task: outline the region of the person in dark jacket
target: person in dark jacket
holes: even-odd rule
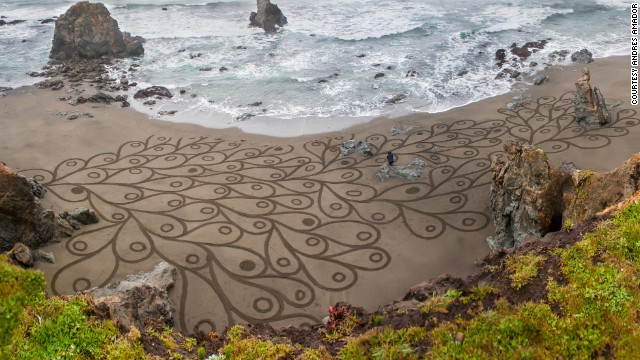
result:
[[[394,163],[395,162],[393,153],[390,151],[388,151],[387,156],[386,155],[387,161],[389,166],[392,166]]]

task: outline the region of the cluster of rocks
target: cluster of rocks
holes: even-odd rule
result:
[[[121,103],[121,107],[127,107],[131,105],[128,101],[128,95],[122,95],[112,96],[99,91],[94,94],[88,97],[78,96],[77,98],[68,100],[68,104],[73,106],[77,106],[79,104],[91,103],[106,104],[110,104],[116,102]]]
[[[498,49],[495,54],[496,66],[502,70],[496,75],[496,79],[508,78],[510,79],[521,80],[525,72],[529,72],[531,70],[524,70],[527,66],[525,62],[531,55],[545,48],[548,43],[549,39],[536,41],[528,42],[519,47],[517,43],[513,43],[508,50],[504,48]],[[571,54],[571,60],[575,63],[589,63],[593,61],[592,53],[586,49],[582,49]],[[548,67],[557,62],[564,62],[570,53],[568,50],[556,50],[548,55],[549,62],[543,64]],[[548,75],[542,74],[533,79],[534,85],[540,85],[548,81]],[[530,62],[527,67],[533,68],[538,66],[538,62]]]
[[[98,217],[92,210],[81,208],[57,215],[52,211],[43,208],[39,200],[45,196],[46,189],[33,179],[29,179],[15,172],[0,162],[0,252],[8,252],[11,259],[23,266],[32,266],[35,260],[51,262],[55,260],[52,254],[42,251],[32,253],[31,249],[37,249],[61,237],[68,237],[73,236],[74,231],[85,225],[97,223]]]
[[[288,23],[287,19],[277,5],[270,2],[270,0],[257,0],[257,12],[252,12],[249,19],[251,27],[258,27],[263,29],[267,32],[275,32],[280,27],[282,27]]]
[[[367,143],[363,142],[359,140],[354,139],[346,141],[341,145],[340,149],[342,156],[348,156],[354,153],[358,153],[360,155],[365,157],[369,157],[373,155],[373,150],[371,145]]]
[[[603,210],[632,195],[640,189],[638,182],[640,178],[640,155],[635,155],[620,167],[609,173],[597,173],[592,171],[578,170],[572,163],[564,163],[560,168],[550,164],[544,151],[536,147],[510,140],[504,147],[506,155],[493,155],[491,168],[493,179],[490,198],[490,207],[496,234],[487,238],[487,242],[492,250],[512,248],[522,243],[532,236],[540,237],[550,232],[560,230],[563,226],[573,226],[590,219]]]
[[[56,224],[54,212],[43,208],[39,202],[37,196],[44,196],[44,190],[35,180],[26,178],[0,163],[0,252],[9,251],[16,243],[20,242],[32,248],[38,248],[54,239],[56,235]]]
[[[411,125],[411,126],[404,128],[406,127],[399,126],[395,126],[390,129],[390,134],[394,136],[401,135],[407,135],[418,129],[420,127],[417,125]]]
[[[63,88],[64,88],[64,83],[62,80],[58,79],[49,79],[42,81],[35,84],[36,87],[40,89],[45,89],[49,88],[52,90],[59,90]]]
[[[396,165],[391,166],[387,164],[383,164],[376,174],[376,178],[380,181],[384,181],[393,178],[403,178],[411,181],[415,181],[419,179],[426,168],[431,166],[424,160],[418,157],[413,157],[411,162],[407,165],[402,166]]]
[[[509,59],[508,58],[507,49],[498,49],[495,54],[496,65],[501,68],[508,63],[517,67],[521,66],[522,62],[526,60],[534,53],[545,48],[545,47],[549,40],[540,40],[538,41],[528,42],[521,46],[519,46],[515,43],[512,44],[510,48],[510,52],[513,56]]]

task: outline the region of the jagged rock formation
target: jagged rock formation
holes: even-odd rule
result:
[[[106,7],[101,3],[91,3],[87,1],[81,1],[70,7],[67,12],[56,20],[53,44],[50,57],[53,61],[62,62],[72,62],[81,60],[107,58],[120,58],[144,55],[144,49],[142,44],[145,40],[140,37],[133,37],[127,33],[121,33],[116,20],[112,18]]]
[[[174,306],[169,297],[168,292],[175,284],[177,273],[177,268],[165,262],[161,262],[150,272],[131,275],[119,282],[110,284],[105,287],[92,289],[86,292],[93,297],[96,310],[100,315],[110,318],[118,325],[128,329],[134,326],[139,329],[143,329],[150,324],[161,328],[165,326],[173,327]]]
[[[257,0],[257,12],[252,12],[250,16],[250,26],[263,28],[267,32],[275,32],[278,27],[282,27],[288,23],[286,17],[278,7],[276,4],[271,4],[269,0]]]
[[[491,187],[490,206],[493,221],[496,231],[496,235],[488,237],[487,241],[491,249],[511,248],[521,243],[530,235],[541,236],[548,232],[561,227],[562,215],[562,189],[566,176],[562,171],[550,165],[544,152],[540,149],[511,140],[504,147],[507,154],[506,161],[503,157],[493,156],[492,163],[493,183]]]
[[[342,144],[340,148],[342,156],[347,156],[357,152],[359,154],[362,156],[368,157],[373,155],[372,148],[370,144],[354,139],[355,140],[350,140],[346,141]]]
[[[9,251],[18,241],[32,248],[36,248],[52,240],[56,234],[56,224],[54,211],[46,210],[38,203],[36,195],[43,195],[43,189],[35,182],[15,173],[11,169],[0,163],[0,252]]]
[[[563,219],[566,224],[576,225],[589,220],[608,207],[612,206],[634,195],[640,188],[639,182],[640,178],[640,154],[636,154],[619,167],[610,172],[600,173],[588,170],[574,170],[571,176],[571,187],[566,190],[564,195],[565,209]]]
[[[596,87],[592,89],[590,83],[590,74],[589,70],[584,68],[581,76],[576,83],[576,93],[574,101],[574,107],[576,119],[577,122],[582,125],[595,125],[602,126],[611,122],[611,115],[608,109],[604,98],[599,89]]]

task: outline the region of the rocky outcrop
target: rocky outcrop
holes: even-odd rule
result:
[[[371,145],[367,143],[355,139],[346,141],[341,145],[340,149],[342,156],[348,156],[356,152],[362,156],[368,157],[373,155],[373,153]]]
[[[593,61],[593,57],[591,52],[587,49],[583,49],[573,53],[571,56],[571,61],[575,63],[578,63],[587,64]]]
[[[50,57],[53,61],[64,62],[70,62],[88,59],[119,58],[144,55],[144,50],[142,44],[145,40],[140,37],[133,37],[127,33],[121,33],[116,20],[112,18],[106,7],[101,3],[91,3],[87,1],[81,1],[70,7],[67,12],[56,20],[53,44]]]
[[[17,174],[12,170],[0,163],[0,252],[4,252],[13,248],[14,244],[20,242],[31,248],[37,248],[54,239],[56,232],[55,214],[49,210],[45,210],[39,203],[34,193],[34,188],[37,195],[42,195],[41,191],[34,187],[34,181]]]
[[[96,212],[90,209],[80,207],[82,208],[77,208],[70,211],[64,211],[56,217],[57,233],[57,237],[72,237],[75,231],[80,229],[87,225],[96,224],[100,220]]]
[[[548,232],[560,228],[562,223],[562,188],[567,176],[559,169],[555,168],[550,165],[545,153],[540,149],[511,140],[504,147],[506,153],[506,158],[498,156],[492,157],[492,167],[493,183],[491,187],[490,206],[493,221],[497,234],[486,239],[492,250],[507,248],[511,248],[521,243],[529,236],[542,236]]]
[[[9,25],[16,25],[24,22],[27,20],[15,20],[7,22],[4,20],[0,20],[0,26]]]
[[[134,99],[147,98],[156,96],[157,97],[163,97],[172,98],[173,94],[166,88],[161,86],[151,86],[151,87],[137,91],[134,95]]]
[[[257,0],[257,12],[252,12],[250,16],[250,26],[255,27],[259,27],[265,30],[265,32],[275,32],[278,27],[282,27],[287,24],[287,19],[276,4],[271,4],[270,0]]]
[[[588,170],[573,170],[571,177],[571,187],[566,189],[564,196],[566,210],[563,215],[563,220],[566,225],[574,226],[589,220],[605,209],[633,196],[640,188],[640,154],[636,154],[619,167],[610,172],[600,173]]]
[[[590,74],[589,70],[585,68],[583,70],[581,78],[576,82],[576,94],[574,100],[574,106],[576,121],[580,124],[590,126],[592,125],[601,126],[605,125],[611,122],[611,115],[608,109],[604,98],[599,89],[596,87],[592,89],[590,82]]]
[[[409,180],[414,181],[419,179],[426,168],[430,166],[427,162],[418,157],[414,157],[411,162],[407,165],[403,166],[391,166],[387,164],[384,164],[381,166],[376,174],[376,178],[380,181],[384,181],[393,178],[401,178]]]
[[[177,268],[165,262],[161,262],[150,272],[131,275],[119,282],[110,284],[105,287],[92,289],[87,292],[93,298],[96,310],[101,315],[111,319],[118,325],[128,329],[134,326],[141,330],[152,324],[160,328],[167,326],[172,327],[175,308],[169,297],[168,292],[175,284],[177,273]]]
[[[34,259],[31,251],[28,246],[22,243],[16,243],[8,254],[9,260],[18,265],[24,267],[32,267],[34,263]]]

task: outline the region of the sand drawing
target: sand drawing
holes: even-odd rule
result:
[[[167,261],[179,268],[178,311],[179,327],[190,330],[218,331],[235,322],[280,321],[315,323],[321,320],[315,302],[319,291],[336,292],[353,287],[364,272],[382,272],[393,260],[390,249],[380,246],[381,229],[399,223],[417,241],[431,241],[453,230],[472,233],[490,225],[487,209],[470,201],[477,193],[489,191],[491,155],[501,154],[503,142],[510,137],[541,146],[547,152],[562,152],[571,147],[594,149],[608,146],[613,138],[629,134],[628,128],[639,124],[635,111],[623,109],[616,112],[612,123],[602,128],[585,128],[575,124],[571,92],[557,98],[545,96],[513,110],[500,109],[495,120],[461,120],[445,124],[425,125],[407,134],[332,137],[316,140],[297,147],[287,145],[263,147],[202,136],[178,138],[155,136],[122,144],[117,150],[84,159],[67,159],[53,169],[23,171],[46,185],[49,195],[63,200],[68,207],[89,206],[97,211],[102,222],[63,241],[69,260],[58,262],[50,284],[54,294],[67,294],[106,284],[123,275],[120,268],[152,259]],[[418,155],[431,165],[419,181],[378,183],[373,176],[390,149],[401,161]],[[357,155],[341,157],[339,144],[354,137],[371,144],[375,155],[368,158]]]

